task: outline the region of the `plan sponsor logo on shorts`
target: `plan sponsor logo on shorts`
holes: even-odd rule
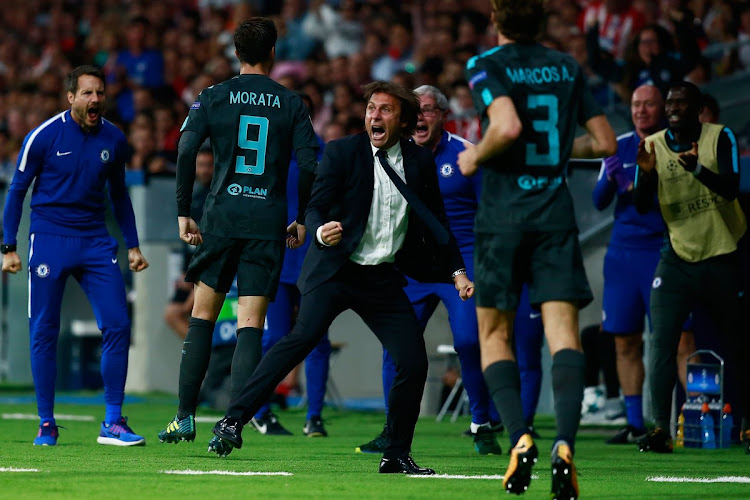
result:
[[[46,278],[50,273],[50,268],[48,264],[44,263],[38,265],[35,269],[35,271],[38,277],[42,278]]]

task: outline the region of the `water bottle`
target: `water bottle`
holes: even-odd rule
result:
[[[731,439],[733,427],[733,419],[731,406],[728,402],[723,408],[722,417],[722,428],[721,447],[727,448],[731,446],[732,439]]]
[[[701,439],[700,424],[701,404],[698,402],[686,402],[683,408],[684,422],[684,446],[693,448],[700,447]]]
[[[702,438],[702,447],[705,449],[716,449],[716,439],[714,431],[714,420],[708,405],[708,403],[703,403],[700,419],[700,426]]]
[[[684,448],[685,442],[684,438],[685,436],[685,426],[684,405],[682,410],[679,415],[677,422],[677,427],[675,444],[675,448]]]

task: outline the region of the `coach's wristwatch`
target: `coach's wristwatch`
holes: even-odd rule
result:
[[[8,245],[10,244],[1,244],[0,247],[0,253],[5,254],[12,252],[16,252],[17,248],[17,244]]]

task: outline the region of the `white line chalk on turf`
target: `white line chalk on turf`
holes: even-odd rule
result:
[[[218,475],[241,476],[291,476],[294,474],[287,472],[254,472],[250,471],[246,472],[226,471],[218,470],[209,471],[193,470],[188,469],[186,470],[163,470],[158,472],[165,474],[186,475]]]
[[[41,472],[37,469],[26,469],[10,467],[0,467],[0,472],[20,472],[24,473],[29,472]]]
[[[505,477],[501,475],[460,475],[438,474],[432,475],[408,475],[408,477],[415,478],[423,478],[427,479],[431,478],[444,479],[474,479],[497,480],[501,480]],[[535,475],[531,475],[532,479],[538,479],[539,477]]]
[[[55,414],[55,420],[82,421],[95,421],[95,416],[84,415]],[[3,419],[12,420],[37,420],[39,419],[38,415],[31,414],[15,413],[3,413],[2,416]]]
[[[195,422],[200,423],[215,423],[222,418],[220,417],[200,416],[196,416],[194,419]]]
[[[682,483],[750,483],[750,477],[736,476],[722,476],[715,478],[700,478],[664,476],[656,476],[652,477],[647,477],[645,481],[650,482]]]

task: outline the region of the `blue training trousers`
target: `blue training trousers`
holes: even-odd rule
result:
[[[99,328],[102,332],[101,374],[103,379],[106,405],[122,405],[127,371],[131,326],[127,311],[125,288],[123,278],[117,259],[117,242],[110,236],[90,237],[82,238],[36,233],[30,235],[29,266],[29,319],[31,350],[31,366],[36,391],[39,416],[44,419],[53,417],[55,381],[57,369],[56,358],[63,294],[67,278],[72,275],[83,289],[92,307]]]

